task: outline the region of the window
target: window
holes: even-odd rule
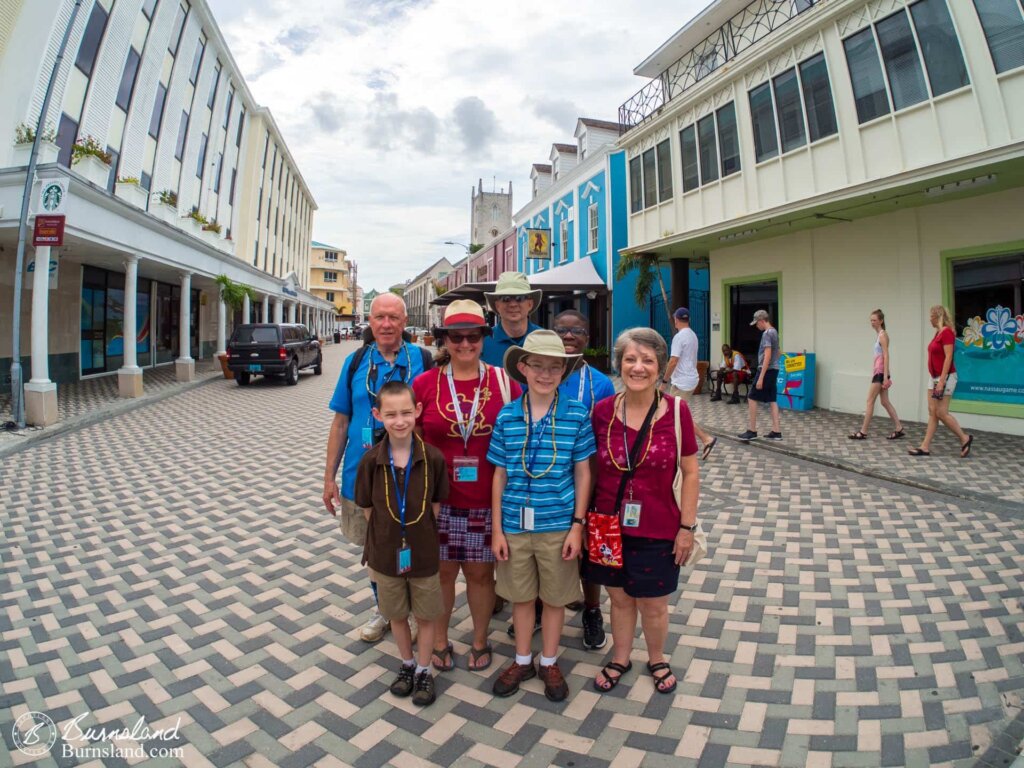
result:
[[[629,165],[630,196],[631,200],[631,212],[637,212],[643,209],[642,190],[642,174],[640,164],[640,157],[638,156],[631,159]]]
[[[324,271],[324,282],[337,282],[337,276],[339,274],[335,271]]]
[[[692,124],[680,132],[680,140],[682,157],[683,187],[684,193],[699,187],[699,165],[696,136],[696,127]]]
[[[161,82],[157,88],[151,120],[148,133],[153,139],[158,139],[160,130],[167,92],[166,86]]]
[[[229,201],[229,205],[233,206],[234,202],[236,183],[237,173],[237,169],[232,169],[232,173],[230,186]]]
[[[108,192],[113,193],[115,188],[118,173],[119,153],[114,147],[107,145],[106,152],[110,155],[111,161],[109,168],[109,172],[106,187]]]
[[[96,58],[103,36],[108,18],[108,13],[100,3],[95,3],[86,25],[74,65],[88,77],[91,77]]]
[[[891,92],[894,109],[899,110],[928,99],[928,95],[921,63],[907,16],[901,11],[882,20],[876,25],[876,29],[885,69]]]
[[[243,108],[240,113],[238,121],[235,144],[236,142],[236,147],[240,147],[243,132],[244,124],[246,113],[245,109]]]
[[[233,104],[234,89],[229,88],[227,102],[224,114],[223,127],[226,130],[229,124],[231,111]]]
[[[800,92],[798,79],[795,69],[790,69],[773,78],[773,87],[778,116],[778,124],[783,154],[806,144],[806,137],[802,107],[800,101]]]
[[[223,157],[223,153],[218,153],[215,176],[214,189],[215,194],[220,194],[222,177]]]
[[[184,24],[187,11],[185,5],[179,5],[170,37],[168,50],[174,56],[176,56],[184,28]]]
[[[698,149],[700,161],[700,172],[702,184],[718,179],[718,162],[714,119],[714,115],[708,115],[697,122],[697,131]]]
[[[588,206],[588,252],[593,252],[598,249],[599,227],[598,205],[596,203]]]
[[[933,97],[938,96],[965,86],[970,82],[957,37],[945,0],[922,0],[910,6],[910,10],[926,67]]]
[[[129,108],[133,92],[140,61],[140,55],[134,48],[130,48],[126,60],[116,99],[116,103],[118,107],[127,112]]]
[[[157,4],[157,0],[144,0],[142,7],[142,11],[148,20],[152,20],[153,15],[155,8]]]
[[[179,129],[174,156],[178,161],[182,160],[184,152],[189,123],[189,113],[183,110],[179,124]]]
[[[327,301],[331,301],[331,302],[335,301],[335,292],[331,291],[327,291],[326,293],[325,291],[325,297]]]
[[[207,134],[203,133],[201,136],[197,162],[196,177],[202,179],[206,157],[207,144],[208,140]]]
[[[143,171],[140,175],[140,185],[144,190],[150,191],[152,187],[152,179],[151,174]]]
[[[218,60],[216,67],[207,102],[207,106],[212,109],[214,104],[220,76],[221,72],[221,66]]]
[[[858,115],[858,121],[862,124],[890,112],[890,107],[872,30],[870,27],[843,41]]]
[[[721,157],[721,174],[723,178],[739,171],[741,167],[735,107],[734,103],[731,102],[717,110],[716,115],[718,134],[719,149]]]
[[[836,133],[838,129],[824,54],[820,53],[800,64],[799,69],[803,95],[806,111],[810,141],[813,142]]]
[[[974,0],[974,4],[981,23],[996,72],[1001,73],[1024,65],[1024,6],[1020,6],[1020,0]]]
[[[658,184],[658,198],[659,202],[663,202],[672,198],[673,194],[670,141],[666,139],[656,145]]]
[[[205,40],[201,38],[197,43],[189,77],[189,81],[193,86],[196,85],[205,49]]]
[[[257,222],[261,221],[262,212],[263,194],[263,188],[261,187],[259,191],[259,197],[257,209]]]
[[[657,186],[655,150],[653,148],[645,151],[642,155],[643,185],[644,199],[644,208],[657,204]]]
[[[768,83],[765,83],[750,91],[749,96],[755,147],[755,157],[757,163],[775,157],[778,153],[778,148],[771,91]]]
[[[569,227],[568,220],[562,220],[560,223],[560,248],[561,252],[559,261],[562,263],[567,262],[569,258],[570,245],[569,238]]]

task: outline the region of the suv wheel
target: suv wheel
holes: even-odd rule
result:
[[[238,372],[235,377],[237,382],[239,386],[247,386],[250,382],[250,374],[246,372]]]
[[[322,355],[319,355],[314,366],[314,375],[322,375]]]
[[[289,385],[296,385],[298,382],[298,366],[297,361],[293,358],[289,363],[285,375],[285,382]]]

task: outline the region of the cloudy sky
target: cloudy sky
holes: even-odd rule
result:
[[[707,0],[647,0],[642,5],[615,0],[591,0],[583,4],[557,4],[538,0],[264,0],[208,0],[256,101],[270,108],[319,205],[313,238],[343,247],[359,266],[359,283],[369,291],[409,278],[444,255],[454,262],[464,254],[459,248],[443,245],[444,240],[469,242],[470,192],[483,177],[485,190],[513,184],[515,211],[528,202],[530,166],[535,162],[547,162],[552,142],[572,142],[577,116],[615,120],[618,106],[647,82],[631,70],[706,4]]]

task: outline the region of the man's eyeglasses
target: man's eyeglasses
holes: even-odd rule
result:
[[[483,331],[478,330],[469,332],[457,332],[447,331],[447,340],[451,342],[455,345],[459,345],[463,342],[468,342],[471,344],[479,343],[483,338]]]
[[[521,302],[528,300],[531,297],[527,295],[502,295],[496,298],[500,303]]]
[[[573,327],[561,326],[557,326],[552,330],[560,336],[572,335],[578,337],[583,337],[588,335],[588,332],[586,328],[577,326]]]
[[[523,363],[528,367],[538,376],[543,375],[554,377],[560,377],[562,374],[565,366],[561,364],[557,365],[536,363]]]

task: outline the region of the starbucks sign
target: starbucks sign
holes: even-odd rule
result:
[[[65,213],[65,203],[67,195],[67,184],[66,180],[43,180],[41,187],[39,201],[39,212],[53,215]]]

